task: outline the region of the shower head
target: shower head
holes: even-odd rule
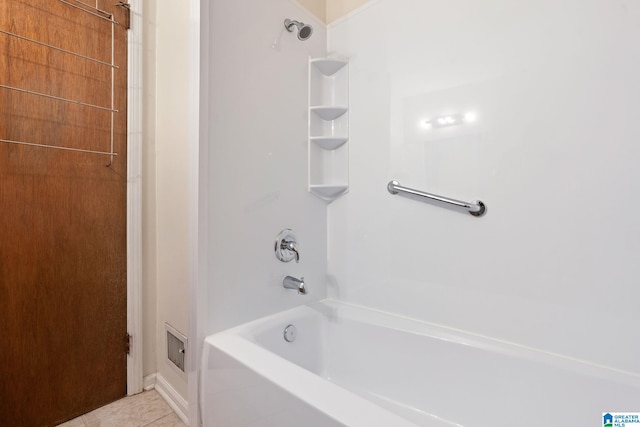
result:
[[[299,40],[304,41],[310,38],[313,32],[312,26],[303,23],[298,21],[289,19],[285,19],[284,24],[287,31],[292,32],[292,27],[294,26],[298,28],[298,36]]]

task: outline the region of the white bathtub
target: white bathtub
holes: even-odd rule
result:
[[[478,427],[483,426],[602,426],[602,412],[640,412],[640,376],[421,322],[325,299],[321,302],[293,309],[210,336],[205,340],[201,386],[201,413],[205,427],[266,426],[281,427],[346,426],[361,427],[452,426]],[[290,323],[297,327],[297,338],[292,342],[285,342],[283,331]]]

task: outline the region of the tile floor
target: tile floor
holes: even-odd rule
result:
[[[161,396],[154,389],[134,396],[127,397],[60,425],[57,427],[186,427]]]

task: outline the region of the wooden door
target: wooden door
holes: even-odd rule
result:
[[[124,396],[126,391],[126,27],[127,11],[114,0],[0,0],[0,343],[0,426],[51,426],[80,415]]]

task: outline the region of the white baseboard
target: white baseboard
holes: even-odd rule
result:
[[[154,388],[155,388],[156,380],[156,374],[152,374],[145,377],[144,376],[143,383],[143,390],[148,391]]]
[[[166,381],[162,375],[157,373],[144,377],[144,390],[148,390],[155,389],[168,404],[180,419],[187,425],[189,425],[188,416],[188,405],[186,400]]]

